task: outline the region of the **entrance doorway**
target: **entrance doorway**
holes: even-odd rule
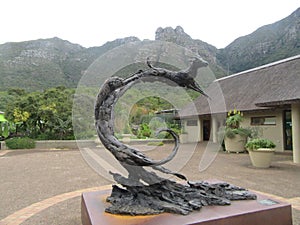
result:
[[[291,114],[291,110],[286,110],[284,111],[283,120],[284,138],[284,146],[285,150],[292,150],[292,125]]]
[[[204,141],[208,141],[210,138],[211,122],[210,120],[203,120],[203,139]]]

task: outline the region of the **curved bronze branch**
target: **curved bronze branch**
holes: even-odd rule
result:
[[[164,129],[159,132],[165,131],[170,133],[173,137],[175,141],[175,145],[170,155],[164,159],[160,160],[154,160],[149,158],[137,149],[133,148],[122,143],[114,136],[114,107],[119,98],[134,84],[139,81],[144,81],[149,82],[160,81],[170,85],[177,85],[195,90],[203,94],[205,94],[198,84],[195,81],[193,76],[199,65],[206,65],[202,62],[193,64],[187,70],[176,72],[154,67],[148,62],[150,70],[146,71],[140,71],[128,78],[124,79],[116,77],[109,78],[102,86],[96,100],[95,109],[96,128],[99,137],[103,144],[115,157],[128,172],[128,176],[124,177],[119,174],[110,172],[116,182],[124,187],[123,188],[114,184],[111,195],[106,200],[112,204],[104,211],[116,214],[144,215],[168,212],[177,213],[185,215],[206,205],[229,205],[231,200],[256,199],[255,195],[246,191],[245,189],[225,183],[210,184],[206,182],[188,182],[188,186],[160,177],[153,172],[146,170],[143,166],[147,166],[166,174],[172,174],[182,179],[186,180],[185,176],[171,171],[161,166],[173,159],[178,150],[179,142],[177,134],[173,131],[169,129]]]
[[[172,160],[175,156],[179,147],[179,139],[176,133],[169,129],[162,130],[171,134],[175,141],[175,145],[170,155],[164,159],[160,160],[154,160],[148,157],[138,150],[122,143],[114,136],[114,107],[119,98],[123,95],[126,90],[138,81],[145,81],[149,82],[160,81],[171,85],[168,81],[172,81],[173,84],[192,89],[206,95],[200,87],[189,73],[190,70],[175,72],[160,68],[156,68],[151,65],[149,61],[146,61],[151,70],[144,71],[140,71],[125,79],[117,77],[112,77],[106,80],[102,86],[97,97],[95,107],[95,123],[98,135],[103,144],[114,156],[122,165],[137,166],[148,166],[165,173],[173,174],[183,179],[186,179],[183,175],[175,173],[160,166]],[[196,64],[199,67],[208,65],[206,62],[197,60],[197,63],[193,63],[190,68],[195,67]],[[159,79],[164,78],[166,79]]]

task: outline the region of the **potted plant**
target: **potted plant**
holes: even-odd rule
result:
[[[188,133],[184,130],[186,129],[183,129],[179,136],[180,143],[188,143]]]
[[[274,149],[276,146],[271,140],[260,138],[249,140],[245,146],[249,153],[250,158],[253,166],[260,168],[266,168],[270,167],[271,161],[275,151]]]
[[[240,111],[234,110],[235,111],[230,111],[226,120],[226,124],[224,136],[224,140],[226,151],[231,152],[237,152],[237,153],[246,151],[244,146],[245,146],[247,139],[251,132],[247,129],[240,127],[240,123],[241,123],[243,119],[243,115]]]
[[[121,136],[122,136],[122,140],[123,142],[128,143],[131,141],[132,133],[131,135],[131,130],[129,124],[126,123],[125,128],[124,127],[123,132]]]

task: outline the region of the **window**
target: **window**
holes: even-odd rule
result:
[[[198,125],[197,120],[187,120],[187,126],[197,126]]]
[[[274,116],[268,116],[264,117],[251,117],[251,125],[257,126],[258,125],[276,125],[276,117]]]

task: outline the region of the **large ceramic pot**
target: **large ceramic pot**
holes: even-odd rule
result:
[[[249,154],[252,165],[259,168],[269,168],[271,164],[272,159],[275,151],[274,149],[266,148],[260,148],[256,150],[249,150]]]
[[[129,143],[131,140],[131,136],[133,135],[129,134],[122,134],[122,142],[127,143]]]
[[[188,134],[187,133],[183,133],[179,135],[180,143],[188,143]]]
[[[244,147],[246,143],[247,138],[248,137],[237,134],[232,138],[225,137],[225,139],[224,139],[226,151],[230,152],[234,152],[238,153],[243,152],[245,151],[245,147]]]

